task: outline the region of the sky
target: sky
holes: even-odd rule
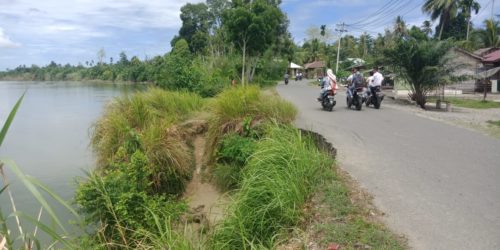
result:
[[[164,54],[170,50],[170,40],[177,34],[181,24],[179,16],[181,6],[188,2],[197,3],[203,0],[45,0],[0,0],[0,70],[11,69],[23,64],[29,66],[33,64],[46,65],[53,61],[63,64],[77,64],[92,60],[97,61],[97,51],[103,48],[108,59],[112,57],[116,60],[122,50],[130,57],[137,56],[142,59]],[[344,22],[348,33],[356,36],[364,32],[374,36],[392,25],[397,15],[401,15],[408,25],[420,25],[429,17],[421,12],[422,0],[282,0],[281,7],[290,20],[289,29],[296,43],[301,44],[308,35],[306,31],[311,27],[318,27],[325,24],[332,33],[331,42],[338,38],[338,34],[335,30],[337,24]],[[490,17],[493,0],[478,0],[483,10],[472,18],[475,25],[480,25],[484,19]],[[494,14],[500,14],[500,3],[495,3]]]

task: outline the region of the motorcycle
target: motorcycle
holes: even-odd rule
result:
[[[335,94],[333,90],[327,90],[323,95],[320,101],[323,108],[323,110],[329,111],[331,112],[336,104],[336,99],[335,101],[334,96]]]
[[[375,108],[375,109],[379,109],[382,101],[384,99],[384,95],[381,91],[379,85],[372,90],[367,91],[367,95],[365,103],[368,108],[372,103]],[[374,91],[374,95],[373,93]]]
[[[287,85],[289,81],[289,79],[287,78],[285,78],[285,85]]]
[[[351,108],[351,106],[355,106],[358,111],[362,109],[363,99],[363,87],[357,87],[353,92],[351,98],[349,95],[346,97],[347,105],[348,108]]]

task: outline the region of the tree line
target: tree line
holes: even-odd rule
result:
[[[35,65],[29,67],[21,65],[14,69],[0,72],[0,79],[9,80],[92,80],[139,82],[149,82],[168,89],[193,91],[205,96],[212,96],[234,81],[240,83],[254,82],[260,84],[270,84],[284,74],[287,64],[285,45],[293,44],[288,29],[288,19],[279,6],[282,1],[268,0],[234,0],[209,0],[205,2],[193,4],[189,3],[182,7],[180,17],[182,25],[178,33],[171,41],[172,50],[165,54],[142,60],[135,56],[129,59],[123,51],[116,62],[111,56],[108,63],[105,59],[105,52],[102,48],[97,54],[97,62],[92,61],[77,65],[61,65],[54,62],[42,67]]]
[[[325,62],[327,67],[333,67],[336,62],[339,39],[334,39],[333,29],[324,25],[309,28],[306,32],[308,37],[300,46],[294,42],[288,30],[289,20],[280,8],[281,0],[207,0],[196,4],[188,3],[182,7],[180,17],[182,25],[178,33],[171,41],[172,50],[164,55],[142,60],[134,56],[129,60],[124,52],[115,63],[111,57],[108,62],[104,62],[105,52],[101,49],[97,54],[97,60],[74,66],[67,64],[63,66],[53,62],[43,67],[22,65],[15,69],[0,73],[0,79],[45,80],[93,80],[143,82],[150,82],[168,89],[183,89],[197,92],[205,96],[214,95],[234,80],[239,83],[255,82],[261,84],[269,84],[282,77],[289,62],[293,61],[299,64],[320,60]],[[408,26],[401,16],[397,16],[392,26],[385,29],[384,33],[365,32],[358,36],[347,34],[340,41],[340,59],[343,63],[336,74],[340,77],[347,76],[347,69],[351,63],[346,58],[362,58],[369,65],[382,65],[393,66],[394,71],[401,68],[391,56],[403,53],[399,50],[408,47],[400,44],[414,42],[416,47],[424,43],[432,45],[446,43],[448,47],[456,46],[471,51],[479,48],[500,46],[498,34],[500,27],[498,19],[491,19],[484,21],[484,27],[475,27],[471,16],[481,11],[481,6],[475,0],[426,0],[421,7],[423,12],[429,14],[430,20],[424,21],[421,26]],[[432,28],[432,21],[438,21],[435,31]],[[425,48],[430,50],[438,45]],[[427,66],[434,64],[426,61]]]

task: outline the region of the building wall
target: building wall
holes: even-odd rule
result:
[[[480,60],[475,58],[460,51],[453,49],[448,52],[449,61],[447,62],[447,66],[452,68],[453,75],[458,77],[459,76],[469,77],[470,79],[461,80],[454,83],[446,86],[446,88],[450,89],[454,89],[461,90],[465,92],[473,92],[476,86],[476,80],[472,78],[477,72],[479,68],[483,67],[483,66]]]

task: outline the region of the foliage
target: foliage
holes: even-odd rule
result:
[[[326,246],[332,242],[338,243],[347,249],[355,249],[357,245],[365,244],[374,249],[405,249],[404,243],[399,241],[395,235],[382,226],[367,219],[374,212],[370,209],[367,209],[362,206],[353,203],[350,195],[357,190],[351,190],[346,184],[346,179],[339,175],[332,168],[332,171],[326,171],[322,176],[323,180],[321,185],[319,185],[318,191],[313,199],[313,207],[310,212],[316,219],[312,224],[316,235],[321,246]],[[322,206],[316,206],[315,202],[319,202]]]
[[[157,221],[169,221],[178,219],[187,209],[186,205],[166,196],[154,194],[154,186],[150,180],[153,173],[148,166],[148,160],[145,154],[138,150],[129,157],[113,163],[102,173],[95,172],[87,174],[87,178],[81,182],[76,194],[76,202],[86,217],[87,223],[98,229],[91,236],[97,244],[122,245],[132,247],[137,247],[137,243],[143,241],[143,231],[159,235]],[[164,226],[170,227],[166,230],[172,230],[172,222]]]
[[[124,97],[118,98],[106,108],[102,118],[95,124],[92,136],[92,144],[97,156],[99,166],[104,170],[111,168],[111,164],[117,159],[128,158],[138,149],[142,150],[147,157],[148,162],[147,166],[152,172],[151,180],[154,185],[155,191],[173,194],[180,194],[184,189],[184,185],[191,175],[192,163],[189,150],[183,139],[180,131],[173,124],[188,118],[192,113],[202,109],[203,101],[198,95],[190,93],[169,92],[156,88],[152,88],[147,91]]]
[[[302,207],[306,201],[315,190],[322,172],[328,169],[331,163],[327,156],[319,152],[310,139],[302,136],[298,130],[288,126],[273,125],[268,128],[264,139],[257,142],[256,150],[243,171],[242,182],[234,201],[229,208],[228,215],[215,229],[210,242],[210,247],[214,249],[243,249],[257,246],[261,248],[271,248],[276,235],[281,231],[296,225],[302,213]]]
[[[256,0],[249,3],[242,1],[234,1],[232,8],[228,9],[223,13],[222,24],[230,39],[242,52],[242,72],[241,77],[242,83],[245,83],[246,56],[249,55],[257,56],[263,53],[267,48],[276,42],[277,38],[280,34],[281,25],[284,21],[284,15],[277,6],[264,0]]]
[[[218,187],[223,190],[230,190],[238,187],[241,179],[241,172],[247,161],[255,150],[255,146],[256,142],[254,138],[242,136],[238,134],[229,134],[223,137],[217,152],[217,164],[213,170],[213,176]]]
[[[398,42],[394,49],[389,49],[384,52],[388,64],[393,66],[402,79],[408,83],[410,90],[410,96],[412,100],[416,101],[418,105],[425,109],[427,94],[441,84],[446,83],[450,74],[450,70],[444,67],[446,59],[445,55],[452,45],[446,41],[418,41],[414,39],[405,39]]]
[[[245,119],[251,118],[251,122],[250,126],[255,126],[266,121],[275,121],[279,123],[289,123],[294,120],[297,112],[293,105],[283,100],[279,97],[268,94],[263,94],[257,86],[250,86],[246,87],[240,87],[227,89],[216,97],[209,105],[211,116],[209,120],[209,125],[207,139],[206,154],[210,162],[214,160],[216,148],[224,134],[233,132],[242,133]]]

